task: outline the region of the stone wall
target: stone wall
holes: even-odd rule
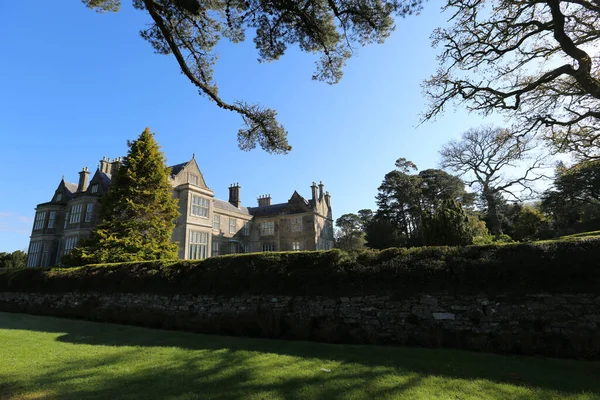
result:
[[[170,296],[149,294],[103,293],[33,293],[0,293],[0,311],[21,312],[187,330],[198,332],[336,342],[416,345],[431,347],[450,347],[496,352],[600,359],[600,296],[585,294],[535,294],[517,297],[509,296],[465,296],[457,297],[447,294],[426,295],[405,299],[395,299],[389,296],[341,297],[240,296],[236,297],[181,295]]]

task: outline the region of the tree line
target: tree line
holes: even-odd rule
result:
[[[483,244],[502,241],[547,239],[568,234],[600,229],[600,160],[580,160],[568,166],[561,162],[556,165],[551,186],[540,194],[534,182],[549,178],[544,173],[548,165],[545,160],[548,156],[539,142],[529,137],[514,135],[506,129],[483,126],[466,131],[459,140],[450,141],[440,151],[442,169],[427,169],[420,171],[414,163],[401,157],[397,160],[394,169],[385,175],[376,195],[376,211],[366,209],[340,216],[336,221],[336,244],[341,249],[405,247],[432,245],[458,245]]]

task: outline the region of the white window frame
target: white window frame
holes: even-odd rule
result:
[[[62,193],[57,193],[56,196],[56,200],[57,202],[62,201],[62,195],[63,197]]]
[[[230,235],[231,233],[235,234],[237,231],[237,219],[235,218],[230,217],[229,220],[229,231]]]
[[[37,213],[36,213],[34,225],[33,229],[36,230],[42,229],[44,228],[46,213],[46,211],[41,211]]]
[[[290,219],[290,228],[291,232],[302,232],[303,230],[303,224],[302,217],[295,217]]]
[[[263,244],[262,247],[262,251],[265,252],[272,252],[276,251],[275,244],[271,243],[269,244]]]
[[[245,221],[243,227],[243,233],[241,233],[245,236],[249,236],[250,234],[250,223],[249,221]]]
[[[69,224],[78,223],[81,221],[81,215],[83,208],[83,204],[78,204],[71,207],[70,215]]]
[[[265,221],[260,223],[260,236],[269,236],[274,235],[274,221]]]
[[[198,176],[192,173],[188,173],[188,183],[192,185],[198,186]]]
[[[92,185],[91,186],[91,193],[94,194],[98,192],[98,187],[100,186],[96,183]]]
[[[203,259],[207,258],[208,254],[208,232],[203,232],[190,230],[188,244],[189,242],[189,250],[188,259],[195,260]]]
[[[40,240],[35,242],[31,242],[29,247],[27,265],[29,267],[37,267],[40,259],[41,248],[42,244]]]
[[[87,223],[91,222],[92,220],[93,213],[94,203],[89,203],[86,205],[86,209],[84,221]]]
[[[49,229],[54,228],[54,226],[56,219],[56,211],[50,211],[49,214],[48,222],[47,226]]]
[[[220,229],[220,215],[214,214],[213,217],[213,230],[215,230],[219,231]]]
[[[292,244],[292,250],[295,251],[301,251],[302,249],[301,242],[299,241],[293,241]]]
[[[70,253],[76,246],[78,241],[78,236],[67,236],[65,239],[65,243],[64,250],[63,254],[65,255]]]
[[[190,209],[190,215],[195,216],[206,218],[208,218],[209,212],[209,204],[210,204],[209,200],[200,196],[192,194]]]

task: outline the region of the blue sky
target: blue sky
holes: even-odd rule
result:
[[[322,181],[332,197],[334,217],[365,208],[375,208],[374,197],[385,173],[393,169],[396,158],[405,157],[424,169],[438,166],[438,150],[448,140],[459,137],[462,132],[483,122],[480,116],[452,109],[436,121],[418,126],[420,113],[426,108],[419,84],[436,70],[435,50],[431,48],[429,36],[434,28],[444,24],[447,18],[434,3],[426,3],[423,14],[399,20],[395,31],[385,44],[359,49],[358,54],[347,63],[341,83],[332,86],[311,80],[316,57],[290,48],[282,60],[260,65],[252,42],[222,45],[216,71],[221,96],[228,101],[243,99],[276,109],[294,148],[288,155],[270,155],[259,149],[245,153],[237,148],[236,134],[242,122],[237,114],[219,109],[196,90],[180,73],[174,57],[157,55],[138,33],[150,19],[125,0],[120,13],[97,14],[76,1],[44,2],[4,2],[0,4],[0,35],[4,38],[0,74],[0,136],[2,140],[0,178],[0,252],[27,248],[36,204],[49,200],[63,175],[67,181],[77,182],[79,170],[86,165],[94,171],[103,155],[111,158],[127,154],[126,140],[136,138],[147,125],[154,131],[170,165],[189,160],[194,152],[208,185],[219,198],[227,198],[229,183],[240,182],[242,203],[252,207],[260,194],[271,194],[274,202],[286,202],[294,190],[308,198],[312,181]]]

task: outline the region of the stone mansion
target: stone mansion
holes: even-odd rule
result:
[[[306,199],[295,191],[286,203],[272,204],[270,195],[259,196],[257,207],[242,206],[240,199],[240,186],[236,183],[229,186],[229,197],[227,201],[215,198],[214,193],[207,185],[194,157],[189,161],[171,167],[170,182],[173,188],[173,196],[178,199],[180,212],[171,239],[179,245],[179,259],[201,259],[217,255],[252,252],[283,251],[323,250],[332,248],[334,243],[332,214],[330,196],[322,184],[312,184],[310,198]],[[97,223],[98,200],[109,189],[112,175],[122,162],[121,157],[113,160],[103,158],[90,181],[90,172],[86,167],[80,172],[78,184],[69,183],[62,179],[50,201],[37,205],[28,254],[27,266],[32,267],[44,267],[56,265],[62,256],[69,253],[77,244],[78,240],[87,236]]]

